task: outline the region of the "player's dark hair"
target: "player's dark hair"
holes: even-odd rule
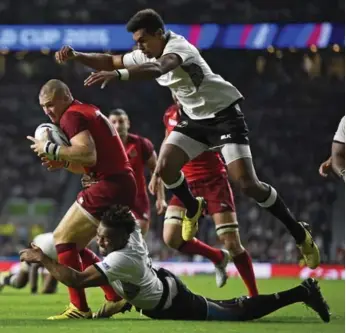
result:
[[[118,108],[113,110],[112,109],[109,113],[109,116],[113,115],[116,116],[128,116],[125,110]]]
[[[134,216],[128,207],[119,205],[114,205],[107,211],[103,215],[101,220],[103,225],[109,228],[116,230],[124,230],[128,236],[135,230],[136,223]]]
[[[127,31],[133,33],[138,30],[141,29],[145,29],[147,33],[153,35],[158,31],[156,30],[162,29],[164,32],[164,23],[162,18],[161,17],[155,10],[151,9],[145,9],[138,12],[128,21],[127,26]]]

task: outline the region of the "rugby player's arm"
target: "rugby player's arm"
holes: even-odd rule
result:
[[[125,67],[122,59],[124,55],[116,55],[97,53],[85,53],[74,51],[74,55],[73,59],[89,67],[99,71],[103,70],[110,71],[117,69],[124,69]]]
[[[154,150],[150,158],[148,159],[146,164],[149,170],[150,170],[151,176],[154,174],[157,166],[157,155],[155,151]],[[160,182],[156,194],[157,200],[161,200],[165,201],[165,191],[164,187],[163,182]]]
[[[41,266],[37,263],[32,263],[29,270],[29,281],[31,293],[36,293],[38,288],[38,271]]]
[[[343,143],[334,141],[332,145],[332,150],[331,159],[332,157],[331,163],[333,170],[338,176],[344,179],[345,179],[345,144]]]
[[[147,62],[140,65],[136,65],[127,67],[129,74],[129,80],[146,80],[155,79],[173,70],[182,64],[182,60],[177,54],[171,53],[163,56],[158,59],[154,62]]]
[[[76,288],[83,288],[94,287],[104,285],[110,283],[104,274],[103,274],[92,265],[87,268],[82,272],[73,269],[67,266],[60,264],[54,260],[45,255],[44,254],[41,262],[43,266],[47,269],[54,278],[69,287]]]
[[[78,164],[84,167],[89,167],[95,165],[97,158],[97,154],[95,144],[93,139],[88,129],[80,132],[70,139],[71,146],[61,146],[59,153],[59,158],[65,161]],[[84,171],[80,173],[84,173]]]

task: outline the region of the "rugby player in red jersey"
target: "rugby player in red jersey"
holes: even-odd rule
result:
[[[157,155],[154,149],[152,142],[146,138],[128,132],[130,127],[130,121],[126,112],[121,109],[115,109],[110,112],[108,118],[117,131],[125,147],[126,152],[135,175],[137,187],[137,195],[135,203],[131,210],[140,226],[143,236],[147,233],[150,223],[150,203],[147,191],[147,188],[145,176],[145,168],[147,167],[153,175],[157,162]],[[165,192],[163,184],[162,182],[157,190],[156,205],[158,215],[163,214],[167,206],[165,199]]]
[[[90,186],[82,190],[78,195],[76,200],[62,219],[54,232],[54,240],[59,262],[80,271],[85,267],[99,260],[90,251],[84,248],[95,235],[101,217],[105,211],[115,204],[120,204],[132,208],[135,200],[137,190],[134,176],[123,145],[117,132],[107,119],[96,106],[85,104],[74,99],[67,85],[59,80],[49,80],[41,89],[39,96],[39,101],[45,113],[55,125],[59,125],[70,141],[70,146],[60,146],[48,140],[48,134],[45,140],[38,140],[30,136],[27,138],[32,141],[31,149],[43,159],[43,165],[50,170],[64,167],[73,173],[87,174],[94,180]],[[87,303],[84,289],[69,288],[70,304],[66,310],[60,315],[48,318],[55,319],[91,318],[92,314]],[[124,309],[126,302],[119,297],[110,286],[103,286],[106,296],[105,303],[98,313],[105,307],[114,309],[114,313]]]
[[[224,244],[227,251],[222,250],[211,247],[195,238],[189,241],[184,241],[181,234],[182,223],[185,212],[185,208],[181,201],[174,195],[170,202],[166,213],[163,234],[164,241],[169,246],[183,253],[190,254],[199,254],[209,259],[215,264],[216,270],[216,283],[218,287],[222,287],[227,281],[227,275],[225,269],[229,261],[229,253],[232,257],[233,261],[251,296],[256,296],[258,292],[251,257],[241,244],[235,207],[232,191],[229,184],[226,169],[222,160],[219,154],[215,152],[204,152],[199,156],[186,164],[183,168],[184,175],[188,182],[192,192],[196,196],[200,196],[205,198],[207,202],[207,213],[212,216],[216,226],[216,232],[219,238]],[[180,110],[178,104],[173,104],[166,112],[164,116],[164,122],[166,129],[166,137],[180,121]],[[151,192],[155,190],[156,177],[155,173],[150,185]]]

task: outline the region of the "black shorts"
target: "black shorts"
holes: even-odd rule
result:
[[[173,298],[171,307],[162,310],[162,306],[165,302],[164,298],[160,303],[158,307],[152,310],[142,310],[143,314],[153,319],[176,320],[198,320],[202,321],[207,319],[207,302],[205,298],[201,296],[195,294],[190,291],[180,279],[170,272],[162,268],[157,271],[157,275],[163,283],[164,289],[163,295],[167,296],[168,290],[168,284],[165,278],[167,277],[171,277],[175,280],[177,287],[178,291],[177,295]]]
[[[172,130],[181,133],[199,142],[203,143],[212,148],[222,146],[227,143],[245,144],[249,144],[248,133],[248,127],[245,121],[244,116],[240,109],[238,101],[227,108],[217,113],[215,117],[207,119],[197,120],[190,119],[182,109],[181,120]]]

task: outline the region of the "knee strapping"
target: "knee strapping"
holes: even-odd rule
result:
[[[216,226],[216,232],[218,236],[220,236],[224,234],[229,233],[235,232],[239,230],[239,226],[237,222],[233,222],[231,223],[227,223],[219,225]]]

